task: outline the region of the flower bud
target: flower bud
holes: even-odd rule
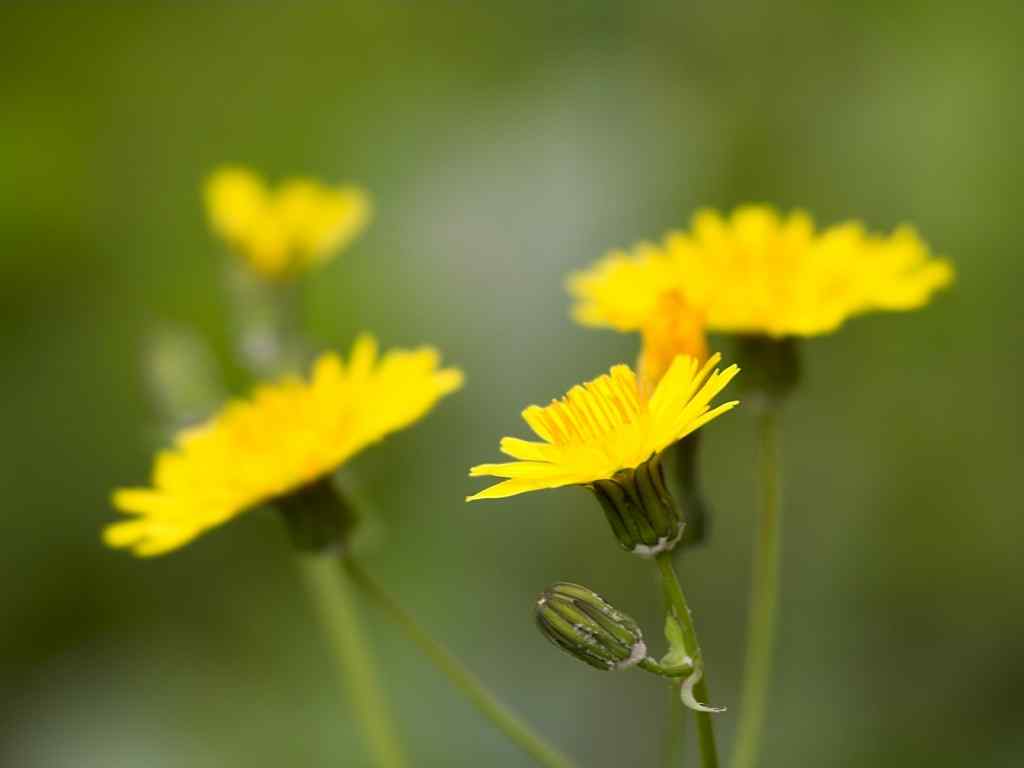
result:
[[[639,625],[630,617],[613,608],[601,597],[585,587],[570,583],[560,582],[548,588],[538,599],[536,609],[537,622],[543,634],[556,645],[582,661],[600,670],[621,670],[637,664],[646,658],[647,650]]]
[[[651,557],[674,548],[682,535],[684,525],[667,487],[660,458],[656,455],[634,469],[622,469],[611,478],[595,481],[589,486],[601,504],[614,534],[624,549],[644,557]]]

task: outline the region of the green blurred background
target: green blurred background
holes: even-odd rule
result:
[[[467,386],[420,425],[359,456],[351,471],[384,520],[366,564],[495,688],[584,766],[657,765],[666,693],[649,675],[599,673],[558,653],[532,626],[533,596],[558,578],[586,583],[638,617],[657,642],[661,606],[652,566],[619,551],[588,494],[570,489],[466,506],[468,465],[495,458],[499,435],[523,433],[517,411],[635,354],[635,339],[572,326],[563,276],[606,251],[684,224],[695,206],[757,201],[806,206],[824,223],[855,215],[882,229],[910,220],[958,266],[958,284],[921,313],[858,318],[834,336],[806,344],[806,384],[787,412],[784,589],[776,675],[763,766],[1021,766],[1024,756],[1020,483],[1010,477],[1021,451],[1019,275],[1023,14],[1016,2],[808,3],[383,2],[320,5],[296,3],[5,3],[0,13],[0,169],[0,332],[3,341],[0,578],[0,765],[26,767],[365,765],[277,518],[252,513],[166,558],[142,562],[99,545],[111,488],[146,478],[156,426],[141,364],[154,328],[201,333],[227,371],[232,351],[221,252],[204,225],[198,189],[203,176],[223,161],[367,185],[379,210],[370,232],[308,284],[307,319],[320,344],[347,348],[358,329],[374,329],[387,345],[433,342],[468,373]],[[705,646],[715,701],[737,707],[754,511],[752,413],[741,408],[706,431],[705,484],[718,512],[710,545],[682,558],[683,575]],[[528,764],[372,612],[369,626],[415,766]],[[716,718],[726,752],[736,717]]]

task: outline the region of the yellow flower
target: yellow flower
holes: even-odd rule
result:
[[[591,269],[571,275],[568,283],[571,292],[582,299],[573,307],[576,321],[588,326],[609,327],[623,332],[641,331],[643,340],[637,367],[641,385],[649,393],[678,354],[686,355],[702,361],[707,358],[708,352],[703,315],[688,305],[675,287],[678,278],[672,264],[660,248],[649,243],[640,243],[630,254],[615,250]]]
[[[566,396],[545,407],[529,406],[521,416],[543,442],[506,437],[501,440],[501,451],[517,461],[475,466],[470,471],[470,476],[493,476],[506,479],[466,499],[470,500],[506,497],[530,491],[573,485],[587,485],[614,477],[619,471],[636,469],[674,443],[738,404],[734,401],[710,408],[710,402],[738,372],[737,365],[711,372],[721,359],[716,353],[701,368],[696,358],[677,356],[648,399],[628,365],[618,365],[592,381],[573,387]]]
[[[669,234],[661,247],[642,244],[629,253],[613,252],[593,268],[570,277],[569,288],[578,301],[573,314],[582,324],[611,327],[623,331],[640,331],[663,311],[665,295],[673,296],[675,310],[696,313],[711,331],[779,337],[820,335],[836,330],[847,318],[875,310],[910,310],[924,305],[935,291],[951,283],[954,271],[947,260],[932,258],[928,248],[911,227],[900,227],[888,236],[869,233],[858,222],[847,222],[817,232],[809,215],[797,210],[783,217],[767,206],[741,206],[727,218],[714,211],[703,210],[694,215],[690,232]]]
[[[574,318],[583,325],[612,328],[622,332],[638,331],[657,313],[662,297],[675,289],[679,278],[673,266],[658,246],[645,242],[638,245],[630,252],[615,250],[589,269],[572,274],[567,282],[570,292],[579,299],[573,310]]]
[[[269,189],[265,181],[254,173],[244,168],[225,167],[215,172],[205,183],[205,201],[211,226],[255,271],[268,278],[283,278],[323,262],[343,248],[365,229],[371,214],[371,206],[367,194],[359,188],[348,186],[332,188],[307,179],[286,180],[275,190]]]
[[[642,326],[642,344],[638,364],[639,380],[646,393],[651,392],[671,365],[674,359],[680,354],[695,358],[699,361],[705,361],[709,355],[703,316],[684,303],[677,292],[663,294],[651,316]]]
[[[173,448],[159,453],[154,464],[151,488],[118,489],[113,495],[114,507],[136,518],[107,526],[103,537],[111,547],[130,547],[139,556],[157,555],[179,547],[250,508],[306,486],[336,469],[360,450],[423,417],[443,396],[459,388],[464,378],[458,369],[439,369],[439,353],[429,346],[413,350],[393,350],[379,357],[375,339],[362,335],[354,345],[347,363],[334,353],[323,354],[316,362],[308,382],[294,376],[257,389],[250,399],[229,403],[205,424],[178,434]]]

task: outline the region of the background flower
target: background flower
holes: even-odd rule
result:
[[[204,195],[211,226],[251,268],[265,277],[278,278],[292,275],[329,259],[365,229],[371,214],[370,197],[362,190],[354,186],[328,187],[310,179],[288,179],[272,190],[261,177],[246,168],[224,167],[212,174],[205,184]]]
[[[710,331],[774,336],[813,336],[833,331],[848,318],[871,311],[916,309],[926,303],[934,291],[951,283],[954,271],[948,261],[932,258],[928,248],[912,228],[903,226],[886,236],[867,232],[859,222],[846,222],[817,232],[809,215],[799,210],[781,217],[772,207],[748,205],[737,208],[728,218],[711,209],[696,213],[690,231],[669,233],[661,249],[644,243],[629,253],[614,252],[589,270],[573,275],[568,286],[578,300],[574,314],[583,324],[608,326],[624,331],[645,329],[667,313],[691,324],[693,316],[701,319]]]
[[[331,352],[317,359],[309,382],[293,377],[257,389],[250,399],[231,402],[206,423],[178,434],[174,448],[159,453],[153,466],[153,488],[119,489],[113,496],[114,506],[136,519],[109,525],[103,537],[112,547],[130,547],[139,555],[157,555],[182,546],[205,531],[259,504],[286,494],[335,470],[356,452],[424,416],[440,398],[461,386],[463,374],[455,369],[439,369],[439,353],[429,346],[413,351],[393,350],[378,358],[376,341],[368,335],[356,341],[347,364]]]
[[[695,213],[690,230],[667,236],[665,249],[679,276],[679,287],[686,301],[704,311],[708,328],[713,331],[762,334],[773,336],[811,336],[833,331],[848,318],[871,311],[916,309],[926,303],[934,291],[951,283],[954,273],[948,261],[932,258],[928,248],[912,228],[904,226],[887,235],[870,233],[858,222],[847,222],[816,231],[810,216],[799,210],[782,216],[768,206],[740,206],[727,218],[712,210]]]

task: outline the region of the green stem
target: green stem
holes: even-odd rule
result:
[[[690,611],[673,565],[671,552],[662,552],[655,557],[661,574],[663,588],[668,606],[682,630],[683,642],[687,652],[693,659],[696,672],[701,673],[701,677],[693,689],[693,694],[700,703],[708,705],[709,699],[702,655]],[[710,713],[694,711],[703,768],[717,768],[718,763],[717,752]]]
[[[669,695],[667,725],[665,737],[663,756],[663,764],[665,768],[675,768],[679,763],[681,748],[685,742],[684,740],[685,720],[679,716],[682,714],[682,705],[680,699],[680,685],[674,682],[668,686]]]
[[[249,375],[257,379],[274,378],[284,374],[300,372],[304,368],[307,346],[303,330],[303,297],[304,285],[298,277],[268,280],[233,262],[229,267],[228,280],[234,318],[238,358]]]
[[[761,492],[760,523],[755,547],[744,682],[733,764],[733,768],[755,768],[766,711],[767,691],[770,683],[779,586],[780,518],[780,474],[778,452],[778,405],[770,402],[764,405],[759,417],[759,468]]]
[[[687,677],[693,672],[694,668],[692,663],[681,664],[677,666],[665,666],[652,658],[648,657],[640,661],[637,665],[640,668],[662,677],[671,678]]]
[[[405,609],[367,574],[351,557],[345,559],[345,564],[354,581],[397,623],[408,636],[457,689],[461,691],[477,709],[540,765],[550,768],[573,768],[573,763],[538,735],[516,715],[509,710],[489,691],[478,677],[464,666],[459,659],[429,635]]]
[[[350,703],[362,728],[368,752],[373,760],[373,764],[382,768],[404,768],[407,764],[382,690],[377,680],[372,656],[362,633],[348,579],[338,572],[334,558],[329,555],[303,556],[300,561],[301,569],[320,621],[327,634],[336,662],[337,672],[347,690]]]

